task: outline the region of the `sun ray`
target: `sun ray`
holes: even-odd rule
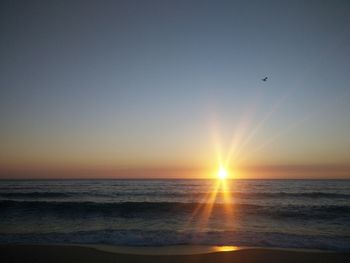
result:
[[[271,109],[265,116],[256,126],[248,135],[239,146],[233,156],[233,158],[237,157],[242,151],[245,147],[255,136],[258,132],[268,121],[287,98],[291,95],[291,91],[290,91],[278,101],[275,103]]]
[[[292,130],[298,127],[311,117],[314,113],[312,112],[300,120],[293,123],[281,131],[275,134],[261,144],[252,151],[250,152],[253,153],[260,151],[278,139]],[[240,158],[237,163],[239,164],[241,163],[249,157],[245,156],[243,157],[245,158]]]
[[[187,229],[191,223],[194,219],[198,219],[196,225],[195,223],[196,228],[201,228],[206,225],[211,212],[213,206],[216,199],[217,193],[219,189],[219,183],[220,182],[216,181],[212,190],[208,193],[206,195],[202,200],[195,208],[189,217],[187,221],[184,226],[184,229]]]
[[[189,217],[184,226],[183,229],[188,229],[190,225],[194,223],[193,227],[196,229],[204,230],[209,226],[210,218],[214,211],[221,212],[223,213],[224,217],[223,221],[226,226],[230,226],[232,219],[232,206],[230,193],[229,186],[229,182],[227,179],[228,173],[225,167],[222,166],[218,168],[217,174],[218,178],[215,180],[214,185],[209,194],[205,196],[202,202],[197,205],[192,213]],[[222,198],[220,204],[218,202],[218,198]],[[215,209],[223,209],[222,211]]]

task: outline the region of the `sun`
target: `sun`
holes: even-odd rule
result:
[[[223,180],[227,178],[228,174],[225,168],[224,167],[220,167],[220,169],[218,171],[217,175],[219,179]]]

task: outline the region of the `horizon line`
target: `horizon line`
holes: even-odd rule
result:
[[[42,178],[36,177],[38,178],[0,178],[0,181],[18,181],[41,180],[45,181],[56,180],[141,180],[195,180],[210,180],[214,181],[219,179],[213,177],[199,178],[173,178],[158,177],[136,178],[128,178],[124,177],[118,178],[112,178],[108,177],[100,178],[95,177],[91,178],[86,177],[76,178],[78,177],[70,178]],[[226,181],[247,180],[310,180],[308,181],[317,180],[350,180],[350,178],[337,177],[335,178],[229,178],[225,179]]]

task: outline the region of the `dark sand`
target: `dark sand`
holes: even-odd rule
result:
[[[268,263],[281,262],[285,263],[294,262],[306,262],[310,263],[315,262],[350,262],[350,253],[336,253],[328,252],[281,250],[272,249],[254,248],[225,252],[218,252],[190,255],[143,255],[116,253],[102,251],[91,247],[48,245],[0,245],[0,262],[33,262],[38,263],[42,262],[59,263],[79,262],[90,263],[100,262],[107,263],[112,262],[165,263],[173,263],[188,262],[193,263],[206,262],[217,263],[236,262],[243,263],[264,262]]]

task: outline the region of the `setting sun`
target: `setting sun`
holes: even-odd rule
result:
[[[225,168],[221,167],[220,168],[217,175],[218,175],[218,178],[222,180],[226,179],[228,175],[227,170],[226,172]]]

